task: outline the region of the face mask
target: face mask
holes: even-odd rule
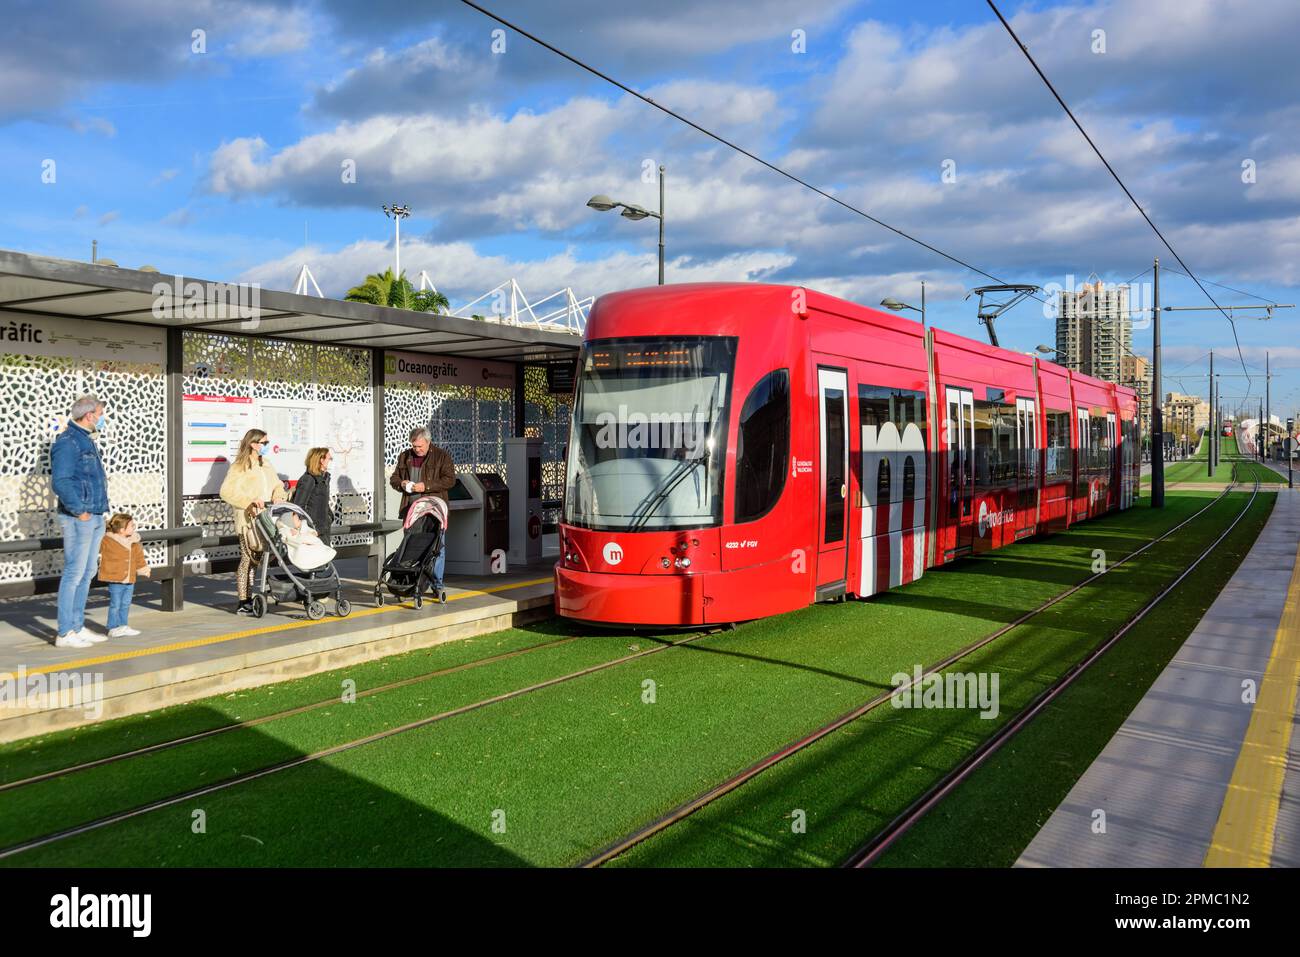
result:
[[[259,444],[259,453],[264,456],[266,455],[269,447],[269,442],[264,442]]]
[[[97,431],[101,431],[105,428],[106,420],[106,414],[101,414],[96,421],[95,427]]]

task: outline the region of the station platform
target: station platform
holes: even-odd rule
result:
[[[421,609],[388,595],[386,605],[375,607],[373,579],[367,581],[364,558],[336,562],[352,611],[346,619],[333,616],[333,600],[325,599],[326,617],[311,622],[301,605],[272,605],[263,619],[236,616],[235,574],[204,576],[188,580],[184,610],[163,612],[159,585],[139,582],[129,621],[141,636],[108,640],[86,649],[61,649],[52,644],[56,620],[55,594],[0,601],[0,736],[1,743],[292,678],[296,678],[470,636],[497,631],[552,615],[554,555],[496,576],[446,576],[447,604],[426,601]],[[106,635],[107,591],[93,588],[87,606],[87,628]]]
[[[1256,543],[1201,620],[1131,714],[1021,855],[1017,867],[1300,867],[1300,734],[1294,734],[1300,667],[1300,490],[1283,487]],[[1104,811],[1104,833],[1096,826]]]

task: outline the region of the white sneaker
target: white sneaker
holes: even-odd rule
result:
[[[111,629],[108,633],[109,638],[135,637],[142,633],[138,630],[125,625]]]
[[[93,643],[83,639],[78,631],[71,631],[65,634],[57,636],[55,643],[55,647],[64,648],[71,648],[82,649],[92,647]]]
[[[82,640],[92,644],[96,643],[100,643],[108,640],[107,636],[95,634],[84,626],[79,630],[78,635]]]

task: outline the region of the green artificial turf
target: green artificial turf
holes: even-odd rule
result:
[[[1141,507],[932,572],[913,585],[864,602],[817,606],[721,633],[583,678],[10,858],[6,864],[227,865],[372,865],[568,864],[880,691],[894,672],[940,659],[1089,576],[1095,548],[1106,549],[1112,561],[1214,498],[1198,493],[1171,495],[1163,513]],[[219,736],[218,741],[248,735],[234,764],[225,748],[198,761],[186,746],[116,765],[116,802],[229,775],[233,767],[307,750],[510,684],[526,685],[544,671],[614,654],[616,641],[597,637],[461,674],[474,676],[412,696],[386,692],[362,703]],[[1100,614],[1069,599],[1053,625],[1073,647],[1095,639],[1118,615],[1120,601]],[[51,814],[49,795],[36,802],[26,788],[0,797],[6,818],[17,811],[27,832],[67,825]],[[1116,570],[1116,590],[1139,594],[1156,587],[1150,572],[1119,578],[1127,570],[1147,569],[1150,555],[1173,567],[1183,553],[1173,541]],[[1014,664],[1038,682],[1049,679],[1057,648],[1018,634],[1008,637],[1024,651]],[[77,774],[62,780],[61,815],[74,814],[96,794]],[[889,770],[880,784],[919,779],[902,768]],[[206,833],[193,833],[194,811],[206,814]],[[880,760],[914,762],[891,746]],[[925,729],[903,729],[902,740],[916,743]]]
[[[1245,493],[1232,495],[1202,519],[991,645],[953,665],[948,671],[999,674],[1000,714],[988,721],[973,711],[880,708],[803,751],[667,831],[639,845],[618,861],[621,866],[828,866],[838,864],[912,802],[999,725],[1010,718],[1095,645],[1117,629],[1225,527],[1249,497]],[[944,803],[914,833],[926,842],[904,858],[901,844],[891,851],[890,864],[1002,864],[1011,863],[1071,782],[1086,768],[1091,755],[1077,752],[1063,760],[1064,745],[1048,732],[1038,733],[1042,753],[1017,765],[1018,777],[1004,777],[968,796],[958,816]],[[1099,687],[1089,710],[1075,711],[1056,724],[1056,731],[1102,745],[1151,681],[1155,673],[1125,679],[1123,696],[1109,692],[1114,663],[1108,656],[1091,675]],[[1269,507],[1261,502],[1235,534],[1232,556],[1201,564],[1196,594],[1209,604],[1257,534]],[[1170,615],[1164,607],[1152,624],[1167,661],[1200,615],[1189,606]],[[1003,749],[1008,756],[1021,754],[1023,736]],[[1041,773],[1048,760],[1057,760],[1051,779]]]
[[[0,785],[17,780],[185,736],[322,701],[341,698],[344,680],[352,680],[358,693],[377,686],[442,669],[456,667],[565,638],[573,633],[552,620],[524,629],[513,629],[455,641],[297,679],[197,700],[138,715],[112,719],[90,725],[0,744]]]
[[[1093,667],[1070,686],[1009,744],[1001,749],[881,857],[878,866],[1011,866],[1135,707],[1202,618],[1218,594],[1249,551],[1276,502],[1276,494],[1261,494],[1242,523],[1227,537],[1216,552],[1189,575],[1153,614],[1138,624]]]
[[[1237,466],[1236,479],[1241,482],[1252,483],[1258,479],[1262,484],[1277,484],[1286,481],[1278,473],[1240,452],[1235,437],[1221,437],[1220,459],[1212,477],[1208,469],[1208,441],[1203,441],[1192,459],[1165,464],[1164,476],[1167,484],[1186,482],[1197,483],[1228,483],[1234,478],[1233,467]],[[1143,483],[1149,486],[1149,476],[1143,476]]]
[[[60,829],[310,753],[602,663],[660,644],[659,640],[594,633],[575,643],[533,649],[527,654],[436,677],[344,703],[336,697],[339,681],[335,679],[336,701],[325,708],[286,717],[257,726],[235,729],[161,752],[135,757],[29,785],[0,796],[0,848]],[[526,629],[498,635],[506,646],[539,640]],[[552,638],[555,622],[548,622],[541,634]]]

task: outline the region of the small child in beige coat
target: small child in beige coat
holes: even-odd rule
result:
[[[150,567],[145,559],[142,545],[133,516],[119,512],[109,520],[100,547],[99,579],[108,583],[110,599],[108,618],[108,638],[135,637],[141,633],[127,624],[137,576],[150,576]]]

